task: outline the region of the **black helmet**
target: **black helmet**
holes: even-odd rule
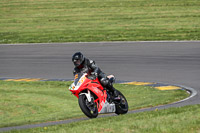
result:
[[[82,64],[85,59],[82,53],[80,52],[76,52],[72,57],[72,61],[76,67],[78,67]]]

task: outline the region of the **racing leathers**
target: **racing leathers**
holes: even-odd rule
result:
[[[107,78],[106,74],[102,72],[100,68],[96,66],[98,65],[95,64],[95,61],[87,59],[88,58],[84,58],[84,60],[81,64],[81,65],[75,67],[73,72],[74,76],[76,73],[82,72],[86,72],[90,75],[95,75],[99,80],[102,86],[109,90],[114,97],[117,97],[118,95],[118,94],[116,90],[113,86],[112,82]]]

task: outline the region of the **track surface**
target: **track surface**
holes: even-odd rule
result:
[[[200,90],[200,42],[196,42],[115,42],[107,43],[109,42],[101,43],[74,43],[52,44],[39,44],[17,45],[0,45],[0,78],[36,78],[59,79],[72,79],[73,77],[72,73],[73,65],[71,61],[71,57],[76,51],[80,51],[87,57],[96,61],[96,63],[106,74],[114,74],[118,80],[131,81],[143,81],[176,84],[187,86],[194,88],[197,92],[196,96],[183,102],[159,107],[160,108],[174,107],[192,104],[200,104],[200,98],[199,94]],[[139,110],[132,112],[141,112]],[[147,109],[148,110],[152,110],[155,108]]]

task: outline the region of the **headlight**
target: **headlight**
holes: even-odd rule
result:
[[[73,90],[74,88],[74,83],[73,83],[69,86],[69,90]]]

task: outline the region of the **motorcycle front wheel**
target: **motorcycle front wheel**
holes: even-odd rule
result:
[[[79,105],[83,113],[90,118],[96,118],[98,115],[98,110],[96,104],[93,102],[88,102],[88,100],[86,96],[85,95],[80,95],[79,98],[78,102],[79,100]]]

